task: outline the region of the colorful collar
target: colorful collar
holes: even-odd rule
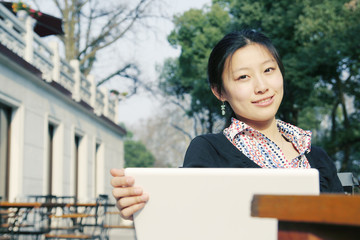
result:
[[[312,134],[311,131],[304,130],[300,128],[290,124],[277,119],[276,122],[278,128],[280,132],[288,141],[292,142],[296,149],[300,154],[304,154],[310,152],[311,146],[311,138]],[[259,132],[250,126],[243,122],[237,119],[232,118],[232,123],[228,128],[224,129],[224,133],[226,133],[230,137],[229,141],[234,142],[235,137],[240,134],[247,129]]]

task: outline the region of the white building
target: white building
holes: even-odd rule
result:
[[[0,4],[0,194],[2,200],[17,201],[28,195],[43,195],[76,196],[79,201],[89,201],[93,199],[99,194],[106,194],[111,195],[110,177],[109,170],[114,167],[122,167],[124,161],[123,142],[122,138],[127,132],[117,124],[117,97],[112,98],[106,89],[97,89],[94,81],[91,77],[85,78],[80,72],[76,59],[69,64],[59,57],[58,48],[56,43],[47,44],[34,33],[32,29],[33,19],[29,17],[22,21],[17,18]]]

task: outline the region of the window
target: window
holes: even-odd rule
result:
[[[2,200],[7,200],[9,196],[9,168],[10,163],[9,159],[10,139],[10,129],[11,113],[11,108],[7,106],[0,103],[0,195],[2,198]]]
[[[77,200],[79,196],[79,154],[80,156],[79,152],[80,148],[81,136],[77,135],[75,135],[74,142],[74,179],[74,194]]]
[[[99,151],[100,145],[99,143],[96,143],[95,151],[94,168],[94,184],[95,192],[95,196],[97,196],[99,192],[99,190],[97,186],[98,184],[98,178],[99,164],[98,162],[100,158],[99,155],[100,155]]]
[[[51,124],[48,125],[47,144],[47,150],[48,154],[47,159],[48,163],[47,164],[47,194],[52,195],[53,193],[53,188],[52,190],[53,182],[53,175],[54,155],[54,138],[55,126]]]

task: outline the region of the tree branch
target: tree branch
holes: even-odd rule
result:
[[[125,11],[121,9],[109,16],[109,21],[102,27],[103,31],[89,43],[88,41],[85,47],[77,54],[77,59],[80,59],[80,63],[83,67],[83,71],[85,74],[89,73],[93,63],[95,60],[95,56],[98,51],[109,46],[124,36],[125,33],[129,31],[138,20],[143,17],[142,14],[148,5],[152,1],[145,0],[141,0],[134,9],[128,12],[127,15],[120,19],[119,18]],[[127,25],[121,30],[119,28],[125,24]],[[117,32],[117,34],[112,36],[113,32]],[[87,62],[88,62],[87,66],[83,65]],[[119,31],[115,31],[116,28]],[[125,22],[129,21],[128,23]]]
[[[138,75],[140,72],[137,67],[136,65],[129,63],[131,64],[128,64],[121,69],[118,70],[111,74],[107,77],[103,79],[97,83],[97,86],[99,86],[103,84],[111,79],[116,76],[119,76],[131,79],[136,79],[136,81],[138,81],[137,77],[133,76],[129,76],[131,75],[124,73],[127,71],[125,70],[132,69],[136,71],[137,72],[133,75]]]
[[[177,125],[176,125],[172,123],[171,122],[171,126],[182,133],[186,136],[191,140],[192,140],[192,136],[187,132]]]

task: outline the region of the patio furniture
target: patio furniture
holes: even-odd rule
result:
[[[337,240],[355,240],[360,239],[360,195],[326,194],[322,194],[318,196],[301,196],[293,195],[289,196],[283,195],[254,195],[251,208],[251,216],[265,218],[274,218],[278,219],[278,240]]]

